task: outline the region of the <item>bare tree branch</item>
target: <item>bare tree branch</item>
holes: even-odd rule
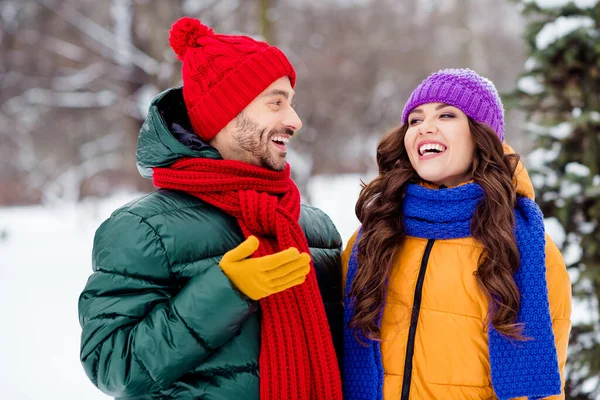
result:
[[[133,63],[149,75],[154,75],[160,70],[160,64],[154,59],[131,44],[123,40],[119,37],[109,30],[99,25],[95,22],[64,2],[62,2],[60,7],[57,7],[52,0],[36,0],[49,9],[62,19],[70,24],[87,36],[110,50],[113,60],[118,63],[123,57],[127,57],[127,53],[124,53],[124,48],[132,54],[131,58]]]

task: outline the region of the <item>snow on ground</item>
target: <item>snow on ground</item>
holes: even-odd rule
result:
[[[111,198],[99,201],[90,200],[78,205],[48,208],[36,207],[0,208],[0,303],[2,307],[2,328],[0,334],[0,398],[15,400],[83,400],[108,399],[89,382],[79,362],[80,329],[77,312],[77,299],[91,272],[91,249],[94,232],[98,226],[113,210],[138,196],[132,193],[120,193]],[[314,177],[309,186],[311,203],[325,211],[333,220],[346,243],[359,224],[354,212],[354,206],[360,190],[360,175],[348,175],[335,177]],[[590,316],[589,311],[583,309],[580,313]]]
[[[0,332],[0,398],[19,400],[82,400],[109,399],[96,389],[87,378],[79,361],[80,326],[78,322],[77,299],[91,271],[91,250],[93,235],[100,222],[117,206],[131,199],[132,195],[120,195],[98,203],[89,202],[73,207],[50,209],[40,207],[0,208],[0,303],[2,307],[2,328]]]

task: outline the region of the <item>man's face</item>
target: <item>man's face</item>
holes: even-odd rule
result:
[[[288,77],[282,77],[274,82],[251,102],[235,119],[228,123],[210,143],[214,147],[218,149],[223,158],[241,161],[273,170],[280,171],[286,167],[287,146],[289,139],[303,126],[292,105],[294,94]]]

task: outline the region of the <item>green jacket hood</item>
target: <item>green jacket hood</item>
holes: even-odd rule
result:
[[[181,158],[187,157],[221,159],[220,155],[216,149],[203,141],[195,134],[188,116],[183,96],[182,87],[168,89],[156,96],[151,103],[148,115],[139,132],[136,153],[138,171],[144,178],[152,178],[152,167],[164,167],[169,165]]]

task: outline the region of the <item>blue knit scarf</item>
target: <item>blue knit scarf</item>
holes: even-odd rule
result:
[[[524,324],[523,334],[533,340],[520,342],[502,337],[490,324],[489,329],[489,350],[492,385],[500,400],[523,396],[536,399],[561,393],[561,382],[549,308],[547,285],[545,277],[545,240],[543,218],[539,207],[530,199],[519,196],[515,210],[516,225],[515,234],[520,255],[520,267],[515,275],[515,280],[521,294],[521,300],[518,321]],[[407,235],[420,238],[441,240],[470,237],[471,218],[484,195],[483,189],[476,182],[449,189],[430,189],[412,184],[408,186],[403,205],[404,224]],[[353,330],[348,328],[348,324],[354,313],[353,300],[345,295],[344,326],[344,398],[350,400],[367,400],[382,399],[383,373],[380,345],[378,341],[371,341],[358,334],[367,348],[356,341]],[[357,237],[349,263],[345,293],[349,293],[358,265],[356,256],[358,239]]]

